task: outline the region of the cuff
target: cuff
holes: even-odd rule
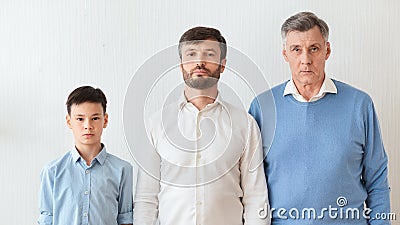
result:
[[[133,224],[133,213],[132,211],[130,212],[118,214],[117,220],[118,224]]]
[[[43,225],[52,225],[53,223],[53,217],[54,216],[50,215],[41,214],[39,217],[38,222],[37,220],[38,224]]]

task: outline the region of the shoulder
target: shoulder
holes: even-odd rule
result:
[[[336,96],[341,97],[343,97],[350,100],[355,101],[355,104],[361,103],[364,104],[370,104],[372,103],[372,99],[368,93],[353,86],[343,82],[333,79],[332,79],[337,89],[338,95]]]
[[[369,94],[363,91],[348,84],[332,79],[335,84],[337,89],[337,93],[335,96],[336,107],[338,105],[339,105],[347,109],[348,113],[351,112],[354,121],[358,121],[359,126],[363,128],[365,122],[371,115],[375,114],[375,110],[373,101]]]
[[[255,119],[243,108],[238,107],[227,102],[223,101],[223,106],[227,111],[229,115],[232,122],[243,127],[249,127],[254,126],[255,123],[256,125]]]
[[[244,108],[241,108],[223,100],[221,106],[230,114],[233,116],[247,116],[248,113],[247,112]]]
[[[278,94],[283,95],[283,93],[287,84],[290,81],[288,80],[284,82],[275,86],[271,89],[274,94]]]
[[[286,86],[288,82],[289,81],[286,81],[273,87],[264,91],[257,96],[257,98],[265,98],[271,96],[271,95],[275,97],[278,96],[283,96],[284,91]]]
[[[108,162],[114,166],[118,166],[122,168],[131,169],[132,169],[132,165],[127,161],[116,156],[112,154],[107,152],[107,159],[105,160],[110,161]]]
[[[158,129],[159,129],[162,124],[164,124],[161,122],[169,121],[166,119],[176,119],[176,115],[178,115],[180,109],[177,102],[162,106],[161,108],[149,114],[145,122],[146,126],[146,128],[151,130]]]
[[[343,92],[341,93],[351,94],[355,96],[360,98],[371,99],[369,95],[366,92],[351,85],[334,79],[332,79],[332,80],[336,86],[338,93]]]
[[[42,180],[53,180],[57,178],[59,173],[67,168],[69,168],[72,163],[72,159],[71,152],[69,151],[62,156],[48,163],[44,166],[43,167],[40,173],[40,176]]]
[[[70,151],[69,151],[65,153],[65,154],[58,158],[50,162],[44,166],[44,169],[53,169],[58,167],[63,166],[70,163],[72,158],[71,153]]]
[[[252,101],[249,110],[250,114],[257,118],[255,119],[259,122],[261,114],[268,114],[268,116],[273,116],[275,113],[275,107],[278,102],[282,102],[284,90],[288,81],[285,81],[285,82],[264,91],[255,97]]]
[[[286,81],[282,83],[264,91],[255,97],[252,102],[252,107],[256,107],[255,106],[260,104],[264,106],[267,105],[274,105],[276,100],[280,97],[282,97],[287,83],[289,81]]]

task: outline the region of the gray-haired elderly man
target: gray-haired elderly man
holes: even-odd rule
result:
[[[287,19],[282,25],[283,57],[288,62],[292,74],[291,79],[261,94],[253,101],[249,110],[259,124],[263,138],[265,155],[264,164],[272,213],[272,224],[286,225],[293,224],[389,224],[389,220],[380,220],[380,214],[390,212],[389,188],[387,178],[387,158],[382,141],[378,120],[371,98],[365,93],[351,86],[328,77],[325,71],[325,63],[331,52],[331,47],[328,41],[329,31],[328,25],[311,12],[301,12]],[[276,123],[274,135],[271,135],[270,113],[276,109]],[[272,94],[274,103],[269,100]]]

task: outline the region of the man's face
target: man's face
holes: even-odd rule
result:
[[[216,85],[220,77],[220,75],[224,70],[226,62],[226,59],[220,59],[221,53],[220,47],[220,43],[216,41],[209,40],[205,40],[194,43],[189,43],[183,44],[182,49],[181,48],[182,54],[181,65],[180,65],[184,80],[187,86],[191,88],[200,89],[206,89]]]
[[[81,149],[95,147],[100,146],[103,128],[106,128],[108,121],[108,114],[104,115],[103,110],[101,103],[95,103],[85,102],[78,105],[75,104],[71,106],[71,110],[70,114],[66,118],[68,127],[72,130],[74,136],[76,148]]]
[[[300,85],[302,86],[307,85],[322,84],[325,73],[324,69],[325,67],[325,62],[329,57],[331,51],[329,42],[325,42],[318,26],[316,26],[306,32],[290,31],[286,37],[286,42],[282,53],[285,59],[289,64],[292,74],[292,78],[296,85]]]

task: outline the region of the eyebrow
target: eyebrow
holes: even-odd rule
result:
[[[188,49],[187,49],[183,52],[196,51],[198,50],[194,48],[190,48]]]
[[[189,48],[191,49],[187,49],[183,52],[196,51],[200,51],[198,49],[194,48]],[[207,51],[211,51],[216,53],[217,51],[213,48],[208,48],[204,50]]]
[[[310,46],[320,46],[318,47],[322,46],[320,43],[315,43]]]
[[[323,46],[319,43],[314,43],[312,44],[308,47],[316,46],[320,47]],[[302,45],[298,45],[294,44],[296,45],[291,45],[290,44],[289,49],[292,49],[296,47],[300,47]]]
[[[90,116],[99,116],[103,114],[101,113],[95,113]],[[86,115],[82,114],[77,114],[74,116],[79,117],[83,117]]]
[[[206,48],[203,50],[208,51],[216,51],[215,48],[211,47],[210,48]]]
[[[218,52],[213,48],[208,48],[210,49],[205,49],[205,51],[210,51],[216,53]]]

